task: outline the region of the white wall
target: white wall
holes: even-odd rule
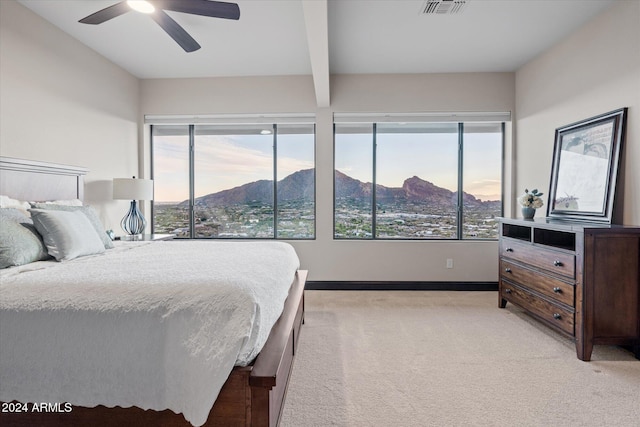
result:
[[[548,190],[552,163],[555,129],[566,125],[623,107],[628,107],[626,145],[623,172],[618,178],[624,180],[624,191],[616,195],[623,204],[623,223],[640,225],[640,126],[640,1],[616,1],[613,6],[564,40],[516,72],[516,157],[515,188],[522,193],[525,187],[535,187]]]
[[[474,74],[370,75],[338,75],[331,78],[332,108],[316,109],[313,81],[310,76],[142,80],[141,85],[141,110],[143,114],[285,113],[308,112],[316,113],[317,238],[313,241],[292,241],[302,260],[302,267],[310,270],[310,280],[389,281],[497,281],[497,242],[461,242],[423,241],[401,242],[379,241],[333,241],[333,148],[332,112],[510,111],[514,110],[515,92],[515,77],[513,73],[479,73]],[[447,258],[454,258],[454,269],[445,269]],[[146,160],[147,164],[149,142],[145,141]]]
[[[621,1],[551,49],[514,73],[431,75],[340,75],[331,77],[332,107],[316,110],[313,82],[310,76],[160,80],[139,81],[15,2],[0,1],[0,155],[81,165],[90,168],[85,194],[100,207],[104,222],[116,230],[127,203],[110,201],[110,180],[114,177],[146,173],[148,165],[148,142],[140,125],[143,114],[272,113],[316,112],[317,118],[317,240],[294,243],[313,280],[371,280],[492,281],[497,279],[497,245],[493,242],[361,242],[332,240],[332,206],[333,164],[331,114],[335,111],[405,112],[420,111],[516,111],[514,162],[511,166],[511,144],[507,146],[506,182],[511,183],[509,174],[513,169],[515,186],[506,188],[508,209],[515,208],[509,197],[531,186],[548,189],[554,131],[557,127],[624,106],[629,107],[624,180],[624,222],[640,224],[640,157],[640,4],[636,1]],[[445,269],[445,258],[454,258],[456,269]],[[146,153],[138,169],[138,150]]]
[[[96,206],[106,227],[120,231],[119,222],[128,207],[128,201],[111,201],[111,179],[115,177],[128,177],[138,174],[138,153],[139,83],[136,78],[61,31],[18,3],[2,0],[0,7],[0,155],[5,156],[83,166],[91,169],[85,180],[86,202]]]

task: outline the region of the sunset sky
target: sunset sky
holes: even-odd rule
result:
[[[263,179],[273,179],[273,135],[233,135],[227,136],[197,135],[195,142],[195,196],[198,197]],[[457,189],[457,133],[433,134],[396,134],[379,134],[377,138],[377,182],[388,187],[401,187],[405,179],[416,176],[453,191]],[[464,191],[484,200],[499,200],[501,192],[501,135],[497,133],[466,133],[465,138],[465,159]],[[188,199],[188,136],[154,136],[154,173],[156,202],[174,202]],[[372,134],[337,134],[336,139],[335,165],[338,170],[356,179],[366,182],[372,182]],[[278,135],[278,180],[296,171],[314,167],[314,139],[312,134],[302,135]]]
[[[273,135],[214,136],[202,135],[196,137],[195,148],[195,196],[198,197],[263,179],[273,179]],[[154,138],[154,160],[155,202],[182,201],[188,199],[188,136],[162,136]],[[314,168],[314,156],[313,135],[278,135],[278,180],[299,170]]]

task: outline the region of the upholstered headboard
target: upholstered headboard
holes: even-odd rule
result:
[[[16,199],[26,201],[43,201],[52,200],[83,199],[84,185],[83,176],[88,173],[88,169],[80,167],[46,162],[34,161],[0,156],[0,194]]]

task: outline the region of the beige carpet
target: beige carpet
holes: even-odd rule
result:
[[[306,291],[306,315],[281,422],[282,427],[343,426],[590,426],[640,427],[640,362],[629,352],[617,347],[596,346],[590,363],[576,359],[574,343],[536,322],[511,304],[505,309],[498,309],[496,292],[389,291]]]

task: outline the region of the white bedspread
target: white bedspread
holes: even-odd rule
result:
[[[124,243],[102,255],[81,258],[63,263],[39,262],[2,271],[0,278],[0,401],[45,402],[66,402],[87,407],[99,405],[161,410],[168,409],[181,414],[195,426],[203,425],[218,394],[234,365],[246,365],[259,353],[282,309],[300,261],[291,245],[280,242],[167,241],[148,243]]]

